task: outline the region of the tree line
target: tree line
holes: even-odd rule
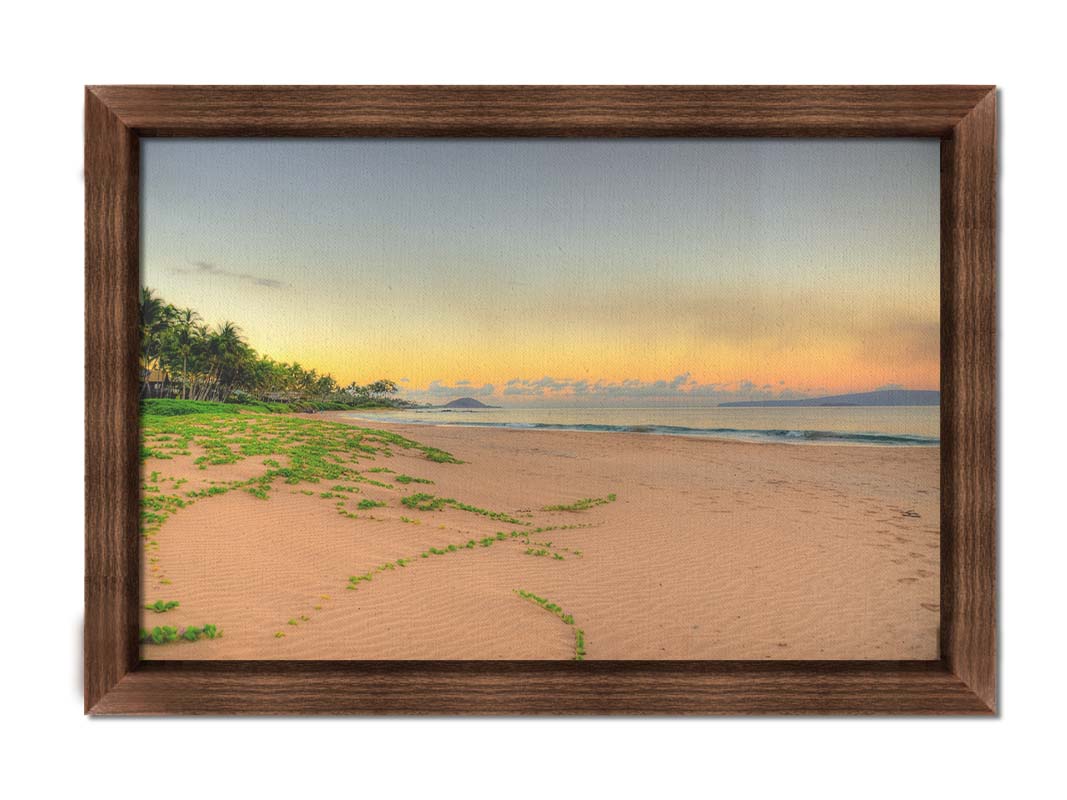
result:
[[[241,400],[276,401],[308,400],[348,402],[354,404],[380,403],[401,404],[394,397],[398,391],[397,383],[385,379],[364,385],[352,383],[342,388],[331,374],[319,374],[314,368],[306,369],[298,363],[280,362],[258,353],[247,343],[239,327],[228,320],[213,327],[206,324],[195,310],[172,306],[147,287],[141,291],[140,323],[140,362],[142,376],[141,397],[161,397],[228,402]]]

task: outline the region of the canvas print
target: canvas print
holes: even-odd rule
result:
[[[148,139],[141,143],[142,658],[149,659],[936,659],[939,633],[939,144],[936,140]]]

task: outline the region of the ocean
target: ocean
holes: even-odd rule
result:
[[[642,433],[652,435],[674,435],[802,444],[837,444],[903,446],[934,446],[939,444],[939,406],[844,407],[782,407],[772,408],[672,407],[642,408],[560,407],[471,409],[421,409],[353,412],[344,416],[363,421],[500,428]]]

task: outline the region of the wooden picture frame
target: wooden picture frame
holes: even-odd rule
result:
[[[458,86],[366,87],[87,86],[85,100],[86,258],[86,489],[84,699],[88,714],[994,714],[996,707],[995,515],[996,429],[995,243],[996,92],[989,86],[696,87]],[[138,373],[139,208],[139,141],[149,137],[306,137],[935,137],[941,140],[941,659],[933,661],[310,662],[141,662],[138,653],[140,593]]]

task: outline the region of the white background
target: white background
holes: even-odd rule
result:
[[[134,796],[481,796],[529,797],[625,795],[928,797],[938,794],[1046,796],[1062,785],[1065,656],[1063,464],[1064,310],[1062,87],[1051,83],[1063,34],[1048,3],[702,3],[430,3],[186,2],[178,3],[9,4],[3,21],[3,260],[2,483],[3,699],[5,789],[17,778],[27,783],[8,796],[92,796],[113,782]],[[82,594],[82,85],[89,83],[995,83],[1001,86],[1001,546],[1001,711],[997,720],[348,720],[90,720],[81,716],[80,625]]]

